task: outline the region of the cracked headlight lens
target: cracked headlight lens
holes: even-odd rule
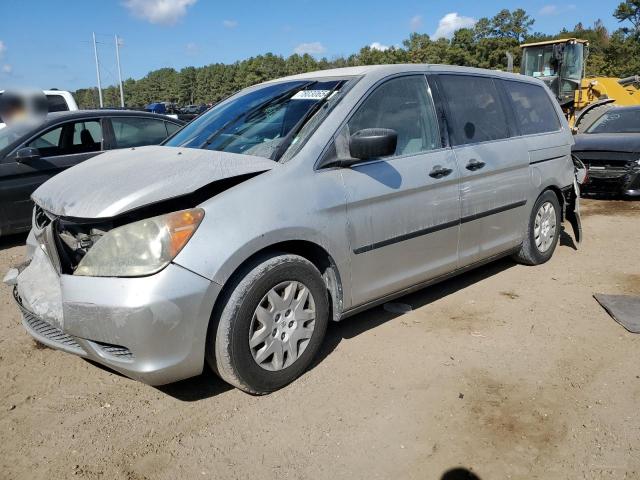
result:
[[[74,273],[75,275],[105,277],[133,277],[150,275],[159,271],[165,267],[173,260],[186,244],[198,227],[204,217],[204,210],[196,208],[171,213],[138,221],[112,229],[99,239],[81,260]]]

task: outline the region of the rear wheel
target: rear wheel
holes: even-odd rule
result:
[[[307,369],[321,345],[327,327],[329,305],[326,287],[317,268],[307,260],[297,255],[277,254],[256,261],[247,267],[226,296],[217,324],[209,329],[207,361],[223,380],[249,393],[262,394],[276,390],[293,381]]]
[[[560,231],[560,205],[557,197],[554,192],[547,190],[539,196],[532,210],[524,240],[515,258],[519,262],[528,265],[538,265],[547,262],[551,257],[557,245]]]

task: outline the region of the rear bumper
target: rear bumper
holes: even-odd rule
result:
[[[177,265],[171,264],[156,275],[140,278],[101,278],[59,275],[62,304],[62,318],[48,318],[44,315],[37,315],[21,295],[29,298],[30,293],[25,288],[38,288],[30,283],[21,286],[19,276],[14,295],[23,315],[23,324],[28,333],[45,345],[98,362],[129,377],[151,385],[161,385],[197,375],[203,371],[207,328],[214,303],[220,289],[218,285]],[[35,255],[33,262],[49,261],[45,256]]]

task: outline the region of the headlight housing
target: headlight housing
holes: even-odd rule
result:
[[[153,274],[163,269],[173,260],[186,244],[198,227],[204,217],[204,210],[197,208],[170,213],[138,221],[112,229],[99,239],[81,260],[73,274],[82,276],[115,277],[135,277]]]

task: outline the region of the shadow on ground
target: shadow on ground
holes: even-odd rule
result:
[[[481,480],[480,477],[471,471],[465,468],[459,468],[461,467],[449,470],[442,475],[441,480]]]
[[[516,265],[511,259],[505,258],[466,273],[443,282],[402,297],[398,301],[409,304],[415,309],[436,301],[483,280],[508,269]],[[390,313],[379,306],[338,323],[330,322],[323,345],[309,370],[314,368],[330,355],[343,339],[350,339],[379,326],[399,316],[399,314]],[[189,402],[207,399],[225,392],[233,388],[224,382],[206,367],[203,375],[168,385],[157,387],[162,392],[181,401]],[[450,480],[458,477],[445,477]]]
[[[504,258],[458,276],[399,298],[397,301],[411,305],[414,310],[441,299],[502,272],[516,265],[514,261],[509,258]],[[327,330],[326,337],[320,350],[309,370],[319,365],[326,357],[332,353],[342,340],[351,339],[367,331],[375,328],[401,315],[387,312],[381,305],[372,309],[349,318],[337,323],[330,322]],[[160,391],[180,401],[191,402],[202,400],[216,396],[234,388],[224,382],[205,365],[205,370],[201,375],[172,384],[156,387]],[[571,237],[567,233],[562,232],[560,245],[576,249]],[[457,478],[478,478],[474,476],[468,477],[443,476],[442,480],[453,480]],[[121,375],[103,366],[91,361],[95,365],[116,374]]]
[[[446,297],[467,287],[506,270],[516,265],[514,261],[508,258],[504,258],[461,275],[399,298],[396,301],[408,304],[415,310]],[[386,312],[382,305],[374,308],[337,323],[330,323],[321,349],[311,368],[315,368],[320,363],[332,352],[343,339],[350,339],[396,318],[402,314]]]

